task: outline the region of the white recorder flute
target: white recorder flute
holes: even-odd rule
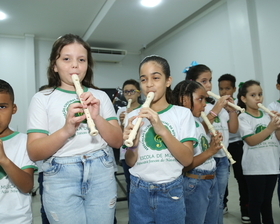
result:
[[[209,132],[210,130],[215,137],[216,135],[216,130],[215,130],[213,125],[212,125],[204,112],[202,110],[201,115],[202,119],[203,119],[207,126],[209,130]],[[224,145],[222,141],[221,140],[220,144],[222,147],[227,157],[230,161],[231,164],[233,164],[237,162],[234,160],[233,160],[232,156]]]
[[[127,111],[127,109],[129,109],[131,105],[132,99],[129,99],[128,102],[126,109],[125,115],[123,121],[122,125],[123,124],[124,127],[126,121]]]
[[[129,135],[128,139],[126,140],[125,140],[124,144],[128,147],[132,147],[133,145],[133,140],[134,140],[136,136],[142,120],[142,118],[138,118],[132,130]],[[154,92],[149,92],[147,96],[146,100],[142,106],[143,108],[148,107],[149,107],[154,97]]]
[[[98,133],[98,132],[95,127],[95,125],[92,119],[89,111],[88,108],[84,108],[86,109],[83,109],[86,116],[88,126],[90,130],[90,135],[93,136],[97,135]],[[83,92],[83,90],[80,83],[78,75],[74,74],[72,76],[72,80],[76,90],[76,92],[82,104],[82,102],[80,96]]]
[[[258,103],[257,106],[262,109],[267,113],[273,117],[275,116],[277,116],[270,111],[270,110],[260,103]]]
[[[240,111],[241,113],[245,112],[245,109],[240,107],[239,106],[234,104],[230,102],[227,103],[227,104],[235,109]],[[220,97],[220,96],[210,91],[207,91],[207,93],[208,95],[213,97],[214,98],[218,100]]]

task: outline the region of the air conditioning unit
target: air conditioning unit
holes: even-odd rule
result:
[[[116,49],[103,48],[91,47],[92,56],[94,61],[101,62],[106,62],[117,63],[123,60],[124,57],[126,56],[127,52],[126,50]]]

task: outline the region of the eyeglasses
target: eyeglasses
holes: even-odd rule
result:
[[[133,89],[131,90],[127,90],[123,91],[124,95],[133,95],[137,92],[141,92],[138,90]]]

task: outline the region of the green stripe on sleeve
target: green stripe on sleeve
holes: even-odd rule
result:
[[[21,168],[21,170],[22,170],[30,168],[34,169],[34,171],[37,171],[39,169],[34,165],[28,165]]]
[[[117,117],[110,117],[106,119],[108,121],[113,120],[117,120],[118,121]]]
[[[248,137],[255,135],[253,134],[248,134],[250,135],[243,136],[242,139],[243,140]]]
[[[185,138],[180,141],[182,143],[188,141],[193,141],[194,143],[194,147],[197,143],[198,145],[198,140],[195,138]]]
[[[30,133],[40,133],[47,134],[48,136],[49,132],[48,131],[40,129],[29,129],[28,131],[27,129],[27,134]]]

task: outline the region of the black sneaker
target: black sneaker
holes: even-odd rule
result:
[[[246,224],[251,223],[250,218],[247,216],[242,216],[241,219],[242,219],[242,223],[246,223],[244,224],[248,223]]]

